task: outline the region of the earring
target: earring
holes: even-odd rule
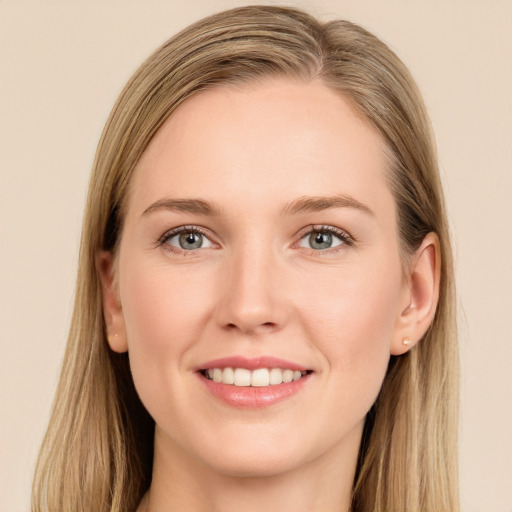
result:
[[[407,338],[404,338],[402,342],[402,344],[406,346],[409,345],[410,345],[411,341]]]
[[[117,338],[118,336],[118,334],[116,333],[112,335],[110,334],[107,335],[107,336],[109,343],[112,341],[112,338]]]

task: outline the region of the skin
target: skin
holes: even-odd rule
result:
[[[276,80],[238,87],[224,87],[199,93],[183,103],[156,134],[137,165],[127,203],[127,212],[118,254],[100,253],[105,316],[112,350],[129,352],[134,381],[141,399],[156,422],[153,482],[138,511],[257,511],[268,505],[284,511],[349,511],[351,489],[365,416],[378,395],[390,357],[410,350],[428,328],[436,308],[439,278],[439,250],[436,236],[431,233],[403,268],[398,237],[396,206],[385,177],[384,141],[344,98],[318,82],[305,83]],[[238,409],[219,401],[206,390],[196,368],[207,361],[232,355],[278,357],[298,363],[313,371],[299,393],[270,407]],[[200,226],[206,235],[201,249],[181,250],[178,238],[161,238],[179,226]],[[211,216],[199,211],[180,211],[162,206],[162,200],[200,199],[218,208]],[[333,235],[333,248],[312,248],[309,236],[312,228],[320,232],[325,225],[341,230],[343,236]],[[343,197],[344,201],[326,209],[310,201],[308,210],[296,208],[304,197]]]

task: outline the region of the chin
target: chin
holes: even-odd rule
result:
[[[260,453],[251,455],[238,453],[238,454],[223,456],[223,461],[215,460],[209,467],[217,473],[225,476],[243,478],[262,478],[273,477],[287,473],[291,471],[301,463],[298,459],[281,455],[277,456],[267,456]]]
[[[204,443],[196,453],[208,467],[221,474],[234,477],[269,477],[286,473],[303,464],[312,457],[312,453],[306,452],[305,448],[313,443],[300,442],[292,436],[276,436],[263,432],[253,433],[249,436],[228,436],[229,441],[217,439],[215,443]]]

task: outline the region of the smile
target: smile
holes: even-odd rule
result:
[[[260,387],[275,386],[284,383],[290,383],[299,380],[310,372],[289,369],[273,368],[259,368],[252,370],[245,368],[237,368],[227,367],[225,368],[210,368],[206,370],[201,370],[202,375],[213,382],[242,387]]]
[[[196,368],[196,373],[200,378],[205,390],[216,399],[231,407],[240,408],[264,408],[285,401],[298,394],[305,388],[312,379],[314,370],[297,363],[278,358],[264,356],[253,358],[248,358],[240,356],[222,358],[207,362]]]

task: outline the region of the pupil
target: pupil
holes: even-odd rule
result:
[[[332,236],[330,233],[320,232],[310,234],[310,243],[312,248],[317,249],[326,249],[332,246]]]
[[[197,233],[184,233],[180,235],[179,240],[180,246],[184,249],[196,249],[201,247],[202,243],[202,236]]]

